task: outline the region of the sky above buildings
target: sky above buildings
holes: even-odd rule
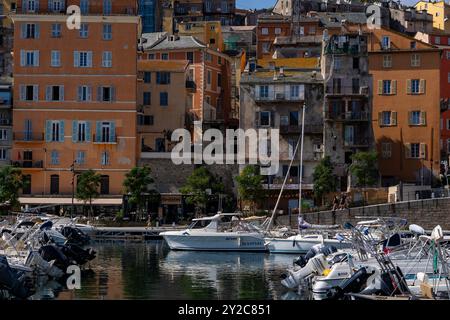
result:
[[[253,9],[258,8],[256,9],[272,7],[276,2],[276,0],[237,0],[237,6],[238,8],[249,9]],[[418,1],[414,0],[403,0],[401,1],[403,4],[412,5],[414,4]]]

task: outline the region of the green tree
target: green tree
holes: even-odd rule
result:
[[[252,212],[256,211],[255,210],[257,201],[261,199],[263,195],[263,189],[262,185],[264,178],[260,174],[260,170],[257,166],[253,165],[247,165],[242,171],[239,176],[235,177],[238,185],[238,191],[240,200],[251,201],[253,205]]]
[[[336,187],[336,177],[333,173],[334,167],[329,156],[325,156],[315,168],[313,174],[313,190],[315,198],[322,204],[323,202],[323,196],[328,193],[335,191]]]
[[[212,195],[223,192],[224,188],[223,183],[218,180],[207,168],[202,166],[195,169],[192,173],[187,179],[186,183],[180,190],[185,197],[187,203],[192,204],[196,207],[196,211],[200,211],[204,213],[207,205]]]
[[[8,202],[12,208],[17,208],[20,204],[18,200],[19,196],[19,192],[25,185],[21,170],[15,167],[10,166],[6,166],[0,169],[0,203]]]
[[[352,163],[350,166],[350,171],[352,175],[356,178],[356,186],[363,187],[372,186],[376,184],[378,179],[377,160],[377,153],[374,151],[370,151],[366,152],[358,152],[352,155]]]
[[[76,194],[75,195],[77,199],[84,201],[85,205],[89,201],[90,210],[90,214],[93,215],[92,199],[99,197],[99,191],[101,180],[101,175],[92,170],[89,170],[82,173],[78,178],[76,190]]]
[[[129,195],[128,199],[130,204],[136,205],[137,211],[138,216],[142,218],[145,207],[146,198],[149,197],[151,201],[157,201],[159,198],[159,193],[155,189],[151,188],[151,185],[154,181],[151,175],[151,168],[147,166],[141,167],[135,167],[127,173],[123,182],[125,193]]]

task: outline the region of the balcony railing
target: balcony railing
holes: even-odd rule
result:
[[[195,82],[191,80],[187,80],[186,83],[186,88],[191,90],[192,91],[196,91],[196,84]]]
[[[260,102],[269,101],[302,101],[304,100],[304,96],[301,94],[297,95],[299,96],[294,96],[288,95],[284,93],[274,93],[276,94],[266,96],[262,95],[257,96],[256,95],[255,100]]]
[[[265,189],[281,189],[282,185],[283,185],[284,177],[269,177],[264,181],[263,186]],[[297,177],[288,177],[288,178],[286,182],[285,189],[298,189],[299,182],[299,178]],[[302,184],[303,186],[308,185],[312,185],[313,183],[313,177],[309,176],[307,177],[303,177],[302,180]]]
[[[360,147],[364,148],[369,146],[370,140],[368,137],[362,137],[358,138],[355,138],[351,140],[349,139],[344,139],[344,146],[347,147]]]
[[[13,160],[12,162],[11,160],[11,165],[21,168],[43,168],[43,161],[41,160],[37,161],[29,160]]]
[[[11,125],[12,123],[11,119],[1,118],[0,121],[0,125]]]
[[[93,137],[93,143],[96,144],[117,144],[117,136],[111,137],[99,137],[94,134]]]
[[[368,121],[369,119],[369,113],[366,111],[354,111],[350,112],[326,112],[325,117],[325,119],[329,120],[342,121]]]
[[[280,128],[280,134],[300,134],[302,129],[302,125],[280,125],[279,130]],[[321,124],[312,124],[308,125],[305,125],[304,133],[307,134],[313,134],[317,133],[318,134],[323,132],[323,125]]]
[[[339,86],[328,85],[326,88],[325,93],[328,95],[368,95],[369,93],[369,88],[366,86]]]
[[[44,134],[40,132],[30,132],[24,131],[26,132],[14,132],[13,135],[13,139],[14,141],[33,142],[37,142],[44,141]]]

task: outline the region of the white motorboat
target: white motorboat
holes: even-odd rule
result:
[[[333,238],[329,238],[322,234],[315,234],[308,234],[302,235],[300,234],[288,237],[289,238],[265,238],[267,249],[272,253],[306,254],[314,245],[320,244],[333,246],[338,249],[351,248],[351,243]]]
[[[188,229],[177,231],[167,231],[160,234],[165,240],[172,250],[214,251],[266,251],[263,234],[259,232],[257,228],[239,219],[239,214],[233,213],[219,213],[214,216],[194,219]]]

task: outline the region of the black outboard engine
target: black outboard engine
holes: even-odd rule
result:
[[[21,272],[17,272],[10,267],[8,262],[5,256],[0,256],[0,289],[6,289],[9,293],[15,297],[21,299],[26,299],[34,293],[31,289],[31,279],[27,277]]]
[[[82,246],[88,244],[90,241],[90,237],[79,229],[79,228],[68,226],[64,226],[61,230],[61,234],[65,236],[67,239],[68,243],[71,243],[76,244]]]
[[[64,244],[66,245],[60,247],[62,253],[70,259],[76,262],[80,266],[92,260],[96,257],[96,253],[92,248],[86,249],[84,249],[77,245],[73,244]]]
[[[367,268],[363,267],[356,272],[348,279],[338,286],[333,288],[328,291],[327,295],[329,300],[343,299],[346,293],[360,293],[366,285],[367,280],[372,274],[367,272]]]
[[[329,245],[317,244],[313,246],[312,246],[310,250],[303,256],[300,256],[293,261],[293,263],[303,268],[310,259],[318,254],[322,253],[326,256],[330,255],[332,253],[337,252],[337,248],[335,246]]]
[[[42,246],[39,250],[39,253],[42,257],[45,260],[49,262],[53,260],[55,260],[55,261],[54,265],[64,271],[67,270],[67,267],[75,263],[62,252],[60,248],[59,249],[56,245],[50,244]]]

